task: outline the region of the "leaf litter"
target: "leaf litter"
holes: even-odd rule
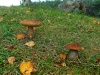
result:
[[[29,47],[33,47],[35,45],[34,41],[28,41],[30,42],[26,42],[25,45],[27,45]]]
[[[14,64],[12,63],[14,63],[16,58],[13,56],[12,56],[8,58],[8,63],[12,65]]]

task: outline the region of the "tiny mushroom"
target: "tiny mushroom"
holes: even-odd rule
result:
[[[28,30],[27,34],[28,38],[33,39],[34,35],[34,28],[32,27],[37,27],[41,26],[41,23],[39,21],[33,20],[23,20],[25,21],[21,21],[20,24],[22,24],[24,26],[28,26]]]
[[[72,42],[68,44],[64,47],[70,50],[69,51],[67,55],[67,60],[72,61],[77,61],[79,56],[78,53],[79,50],[83,50],[84,48],[82,46],[75,42]]]

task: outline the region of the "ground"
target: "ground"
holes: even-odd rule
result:
[[[23,61],[30,61],[34,63],[37,71],[34,73],[31,74],[35,75],[99,75],[100,73],[100,68],[99,64],[100,54],[99,55],[100,49],[100,42],[99,44],[100,36],[100,20],[99,18],[87,16],[82,14],[72,13],[66,13],[57,9],[55,6],[55,8],[51,8],[54,6],[53,4],[49,6],[48,4],[42,3],[44,4],[40,3],[39,4],[35,4],[30,7],[17,6],[7,7],[0,7],[0,10],[2,10],[0,13],[0,20],[1,18],[0,25],[0,74],[3,75],[12,75],[14,74],[19,75],[21,74],[19,68],[20,63]],[[66,58],[63,62],[58,55],[62,54],[60,53],[67,54],[69,50],[64,47],[67,44],[74,41],[78,43],[85,48],[83,49],[85,50],[79,51],[79,54],[81,61],[82,62],[72,63],[65,62]],[[30,41],[26,36],[27,31],[27,27],[21,25],[20,22],[22,20],[26,20],[28,19],[34,19],[40,21],[42,24],[42,26],[35,29],[35,35],[34,39],[32,39],[35,43],[34,47],[29,47],[24,44],[29,41]],[[7,60],[10,56],[14,56],[16,59],[13,65],[9,64]],[[19,41],[16,37],[17,34],[22,34],[20,33],[25,34],[25,38],[20,40]],[[65,65],[61,65],[61,62],[67,64]],[[3,17],[3,21],[2,19]]]

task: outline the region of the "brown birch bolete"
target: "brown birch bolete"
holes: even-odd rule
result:
[[[79,54],[78,56],[78,51],[81,50],[85,49],[79,44],[75,42],[72,42],[68,44],[64,47],[70,50],[69,51],[67,55],[67,60],[74,61],[78,60]]]
[[[23,20],[25,21],[21,21],[20,24],[22,24],[24,26],[28,26],[28,30],[27,35],[28,38],[33,39],[34,35],[34,27],[38,27],[42,25],[41,24],[39,21],[33,20]]]

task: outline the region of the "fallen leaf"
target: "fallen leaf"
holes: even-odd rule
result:
[[[99,25],[100,23],[98,20],[97,24]]]
[[[66,63],[64,62],[61,63],[62,66],[66,66]]]
[[[13,18],[10,20],[12,22],[16,20]]]
[[[93,32],[95,32],[91,29],[85,31],[89,33]]]
[[[13,51],[14,50],[14,46],[12,45],[8,46],[10,45],[4,45],[4,49],[5,48],[9,51]]]
[[[12,44],[8,49],[10,50],[8,51],[13,51],[14,47]]]
[[[48,20],[46,21],[50,23],[51,21],[52,20]]]
[[[94,19],[93,24],[99,25],[100,23],[99,21],[95,20]]]
[[[93,24],[96,24],[97,21],[95,20],[94,19]]]
[[[31,75],[32,72],[36,72],[36,69],[34,67],[34,63],[33,63],[29,61],[25,62],[23,62],[25,61],[21,62],[20,67],[20,72],[24,75]]]
[[[60,62],[55,62],[54,67],[61,67],[62,65],[62,63]]]
[[[47,59],[47,55],[44,55],[44,59]]]
[[[98,58],[97,60],[96,58],[96,63],[100,63],[100,58]]]
[[[21,39],[22,39],[26,36],[23,34],[17,34],[16,37],[18,40]]]
[[[3,18],[0,18],[0,22],[4,21],[3,20]]]
[[[97,51],[98,50],[100,49],[98,48],[93,48],[93,50]]]
[[[14,61],[15,61],[15,57],[13,56],[12,56],[8,58],[8,63],[12,65],[13,65]]]
[[[54,75],[56,73],[54,72],[50,72],[50,75]]]
[[[61,52],[60,57],[62,60],[65,60],[66,56],[66,54],[62,54]]]
[[[100,58],[98,58],[97,60],[96,58],[96,62],[100,67]]]
[[[27,42],[24,44],[30,47],[33,47],[35,45],[34,41],[30,41],[28,42]]]
[[[31,11],[27,10],[26,9],[26,13],[29,13]]]

